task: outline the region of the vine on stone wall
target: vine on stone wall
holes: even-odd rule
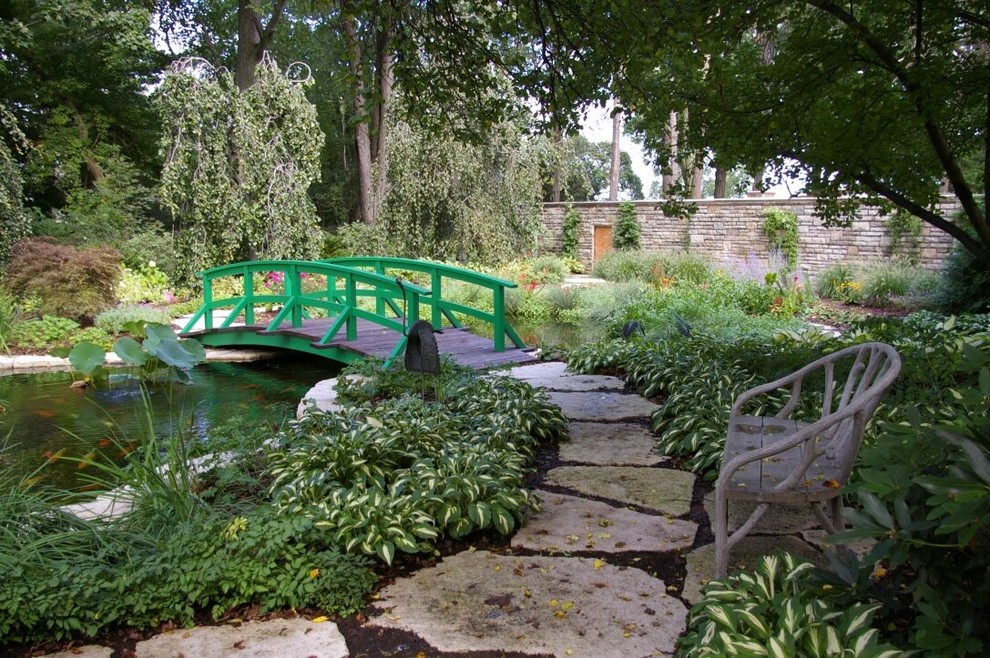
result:
[[[903,250],[911,264],[917,264],[920,259],[920,248],[923,225],[921,218],[907,212],[897,211],[888,216],[884,222],[884,228],[890,240],[887,250],[888,255],[892,255],[899,250]]]
[[[306,66],[293,65],[287,74],[279,70],[275,61],[267,57],[258,65],[256,84],[243,91],[237,89],[232,72],[222,68],[217,69],[197,57],[177,61],[165,76],[160,93],[163,124],[162,152],[164,161],[160,190],[163,206],[174,215],[181,229],[177,245],[182,261],[179,274],[191,279],[197,270],[249,258],[308,258],[318,256],[321,241],[315,207],[308,195],[309,185],[320,177],[319,157],[324,138],[318,123],[315,106],[307,100],[302,89],[311,82]]]
[[[579,255],[579,246],[581,219],[580,215],[570,202],[565,207],[565,212],[563,217],[562,238],[562,255],[566,257],[577,259]]]
[[[614,247],[618,250],[632,250],[640,248],[640,226],[637,217],[634,203],[630,201],[619,203],[618,211],[618,215],[615,223],[613,241]]]
[[[793,271],[797,267],[798,255],[798,218],[796,213],[790,210],[775,208],[768,208],[764,214],[764,221],[761,228],[768,241],[770,250],[779,252],[786,262],[789,271]]]

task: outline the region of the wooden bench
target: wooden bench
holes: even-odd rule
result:
[[[732,407],[721,469],[715,488],[716,508],[713,521],[716,555],[715,578],[726,577],[730,550],[756,525],[772,503],[807,503],[826,531],[831,534],[843,528],[841,491],[847,482],[868,422],[880,401],[899,373],[901,365],[900,357],[891,346],[880,343],[865,343],[843,349],[815,361],[785,377],[749,390],[739,396]],[[810,423],[803,423],[790,418],[804,396],[816,393],[805,389],[809,379],[821,378],[823,386],[815,386],[822,400],[819,419]],[[790,397],[775,416],[750,416],[741,414],[744,407],[759,396],[776,393],[785,388]],[[728,528],[728,501],[752,501],[758,504],[743,524],[729,535]],[[849,367],[844,383],[836,380]],[[831,518],[824,510],[825,503],[830,503]]]

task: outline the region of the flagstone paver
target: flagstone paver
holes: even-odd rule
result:
[[[649,551],[667,552],[688,549],[693,543],[698,528],[693,522],[647,514],[579,497],[537,490],[535,494],[540,498],[542,510],[529,519],[514,535],[511,542],[512,547],[555,553],[566,553],[588,551],[606,552]]]
[[[681,516],[689,513],[696,476],[688,472],[669,469],[614,466],[566,466],[549,470],[544,482],[569,488],[586,495],[606,498],[622,503],[637,505],[672,516]]]
[[[566,373],[566,364],[559,362],[545,362],[531,365],[516,367],[509,371],[509,375],[526,382],[535,387],[558,391],[569,391],[573,392],[586,391],[606,390],[623,391],[626,387],[624,380],[612,376]]]
[[[135,654],[141,658],[173,658],[180,656],[203,658],[227,658],[234,655],[240,658],[268,658],[275,656],[282,658],[346,658],[349,654],[345,640],[334,623],[318,623],[302,618],[295,618],[243,623],[239,625],[225,625],[176,630],[158,635],[137,644]]]
[[[635,568],[620,568],[592,558],[525,556],[503,556],[484,551],[463,551],[384,588],[374,606],[384,613],[369,620],[370,625],[410,630],[441,651],[512,651],[592,658],[608,656],[639,657],[673,655],[675,640],[685,628],[686,608],[682,602],[667,594],[665,583]]]
[[[549,391],[548,396],[553,403],[559,406],[570,420],[587,421],[607,420],[612,421],[645,420],[659,407],[639,395],[610,392],[571,392]]]
[[[658,455],[654,450],[655,437],[645,426],[629,423],[576,422],[569,423],[569,440],[559,444],[559,457],[564,461],[609,466],[651,466],[667,462],[669,458]]]

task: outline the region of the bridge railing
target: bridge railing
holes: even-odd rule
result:
[[[228,329],[241,316],[245,325],[255,325],[257,307],[282,306],[263,330],[272,332],[282,328],[287,321],[292,328],[301,328],[304,319],[311,317],[312,309],[322,309],[334,320],[316,344],[327,345],[344,329],[347,341],[354,341],[357,336],[357,319],[364,319],[403,334],[389,359],[402,352],[406,343],[405,329],[417,321],[421,298],[431,293],[422,287],[377,273],[324,261],[262,260],[236,263],[208,269],[198,274],[202,279],[204,303],[183,327],[182,333],[201,330]],[[404,300],[407,310],[405,316],[369,310],[362,307],[359,300],[369,296],[383,300]],[[215,294],[217,280],[229,277],[240,280],[240,293],[218,298]],[[255,274],[262,274],[270,285],[263,291],[256,290]],[[310,277],[325,277],[325,284],[304,286],[304,280]],[[214,311],[227,311],[226,316],[217,326]]]
[[[464,326],[457,315],[472,317],[492,326],[494,348],[496,352],[504,351],[506,335],[518,349],[527,347],[505,318],[505,290],[518,286],[513,282],[466,269],[443,264],[404,258],[384,257],[345,257],[320,261],[326,263],[370,270],[382,276],[392,277],[397,273],[414,272],[430,276],[429,293],[420,295],[419,301],[430,307],[430,321],[435,329],[440,330],[445,319],[452,327]],[[490,292],[492,302],[492,312],[479,309],[443,298],[448,282],[458,282],[476,285]],[[377,313],[385,313],[387,308],[395,310],[394,303],[383,296],[378,296],[375,301]]]

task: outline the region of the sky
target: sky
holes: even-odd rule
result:
[[[589,109],[581,133],[584,137],[593,142],[611,142],[612,136],[612,120],[610,116],[610,108],[593,107]],[[643,183],[643,193],[647,195],[656,176],[641,145],[635,142],[627,134],[622,134],[620,138],[620,149],[629,153],[635,173],[639,176]],[[769,188],[767,195],[777,198],[787,198],[791,196],[786,186],[782,183]],[[792,180],[791,188],[796,190],[798,186]]]

